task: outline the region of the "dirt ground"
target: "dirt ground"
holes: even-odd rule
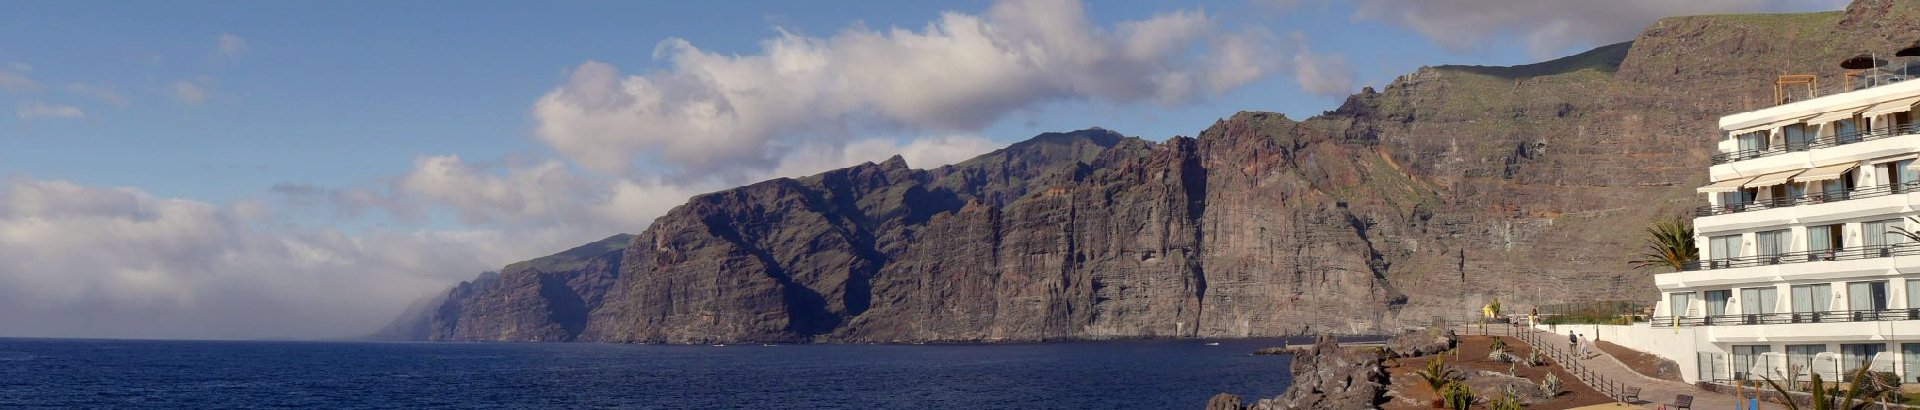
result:
[[[1398,364],[1391,362],[1387,364],[1392,383],[1390,401],[1381,407],[1388,410],[1405,409],[1427,409],[1435,395],[1420,377],[1414,373],[1424,368],[1435,356],[1397,358]],[[1531,367],[1519,364],[1516,368],[1518,376],[1538,382],[1549,370],[1563,381],[1567,392],[1551,399],[1527,407],[1531,409],[1564,409],[1598,404],[1611,403],[1615,401],[1584,384],[1549,359],[1547,366]],[[1465,369],[1507,372],[1509,365],[1488,358],[1493,336],[1460,336],[1460,357],[1446,352],[1446,361],[1452,366]],[[1519,338],[1503,337],[1509,351],[1520,357],[1527,357],[1533,348]],[[1475,408],[1487,408],[1487,402],[1476,403]]]
[[[1673,367],[1674,372],[1660,372],[1662,365],[1670,362],[1657,356],[1621,346],[1605,341],[1597,341],[1598,348],[1622,362],[1635,372],[1654,378],[1684,383],[1677,371],[1677,367]]]

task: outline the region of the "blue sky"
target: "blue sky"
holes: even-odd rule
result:
[[[367,184],[404,172],[415,155],[456,154],[469,158],[551,154],[529,136],[528,105],[560,81],[564,71],[586,60],[604,61],[634,72],[661,65],[650,56],[656,42],[678,36],[712,52],[750,54],[777,28],[824,36],[854,24],[919,29],[941,11],[973,12],[987,7],[985,2],[837,2],[831,7],[795,2],[717,2],[589,3],[572,6],[430,2],[325,4],[309,2],[136,3],[24,2],[0,19],[0,61],[32,66],[27,74],[41,90],[0,95],[6,106],[37,102],[74,106],[86,114],[82,121],[0,116],[0,125],[14,134],[0,155],[0,172],[102,185],[135,186],[160,195],[224,202],[258,195],[277,183],[300,182],[340,187]],[[1208,10],[1224,25],[1306,32],[1317,50],[1368,50],[1348,55],[1360,83],[1377,86],[1424,63],[1442,62],[1508,64],[1532,61],[1532,57],[1508,47],[1457,55],[1440,50],[1407,30],[1382,22],[1350,21],[1352,5],[1306,6],[1285,12],[1242,2],[1215,2],[1178,6]],[[1294,82],[1276,76],[1219,98],[1182,106],[1115,106],[1089,102],[1061,102],[1039,114],[1006,120],[978,133],[1003,143],[1041,132],[1099,125],[1154,139],[1193,133],[1234,110],[1273,110],[1304,117],[1337,105],[1339,97],[1303,94]],[[1095,21],[1139,19],[1177,8],[1153,4],[1100,3],[1088,9]],[[74,83],[104,84],[128,99],[124,106],[66,90]],[[201,103],[181,102],[172,89],[179,80],[207,90],[209,97]],[[218,48],[223,33],[244,39],[245,47],[229,57]]]
[[[938,166],[1041,133],[1099,126],[1154,140],[1195,133],[1237,110],[1279,111],[1300,119],[1330,109],[1362,86],[1380,87],[1424,64],[1526,64],[1628,39],[1660,16],[1707,13],[1831,10],[1845,5],[1832,0],[1580,1],[1486,0],[1266,0],[1078,3],[1068,0],[901,2],[830,2],[306,2],[8,2],[0,19],[0,313],[0,336],[173,337],[327,337],[371,329],[406,303],[479,272],[616,233],[633,233],[690,195],[773,177],[800,175],[902,153],[914,167]],[[301,328],[278,325],[289,311],[310,319]],[[220,315],[238,306],[261,313],[240,318]],[[125,249],[118,257],[101,258],[99,249]]]

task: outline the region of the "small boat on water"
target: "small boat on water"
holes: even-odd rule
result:
[[[1210,346],[1218,346],[1221,344],[1218,342],[1208,342],[1210,343],[1206,343],[1203,345]]]

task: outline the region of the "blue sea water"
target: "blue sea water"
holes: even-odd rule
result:
[[[1180,340],[992,345],[791,345],[669,346],[598,344],[270,342],[0,339],[0,408],[307,408],[626,408],[879,409],[904,408],[1025,409],[1198,409],[1217,391],[1263,397],[1275,396],[1288,386],[1290,356],[1248,356],[1255,349],[1279,344],[1278,340],[1225,340],[1216,345]]]

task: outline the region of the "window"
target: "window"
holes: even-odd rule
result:
[[[1841,224],[1810,226],[1807,231],[1808,237],[1808,249],[1811,255],[1827,260],[1831,260],[1839,249],[1845,248],[1843,241],[1844,236]]]
[[[1771,373],[1763,355],[1771,352],[1769,345],[1734,345],[1732,349],[1732,362],[1734,375],[1736,380],[1748,380]]]
[[[1906,291],[1905,293],[1906,307],[1910,309],[1915,309],[1920,308],[1920,280],[1906,280]]]
[[[1890,186],[1893,193],[1901,193],[1907,190],[1908,186],[1920,179],[1920,174],[1912,169],[1913,159],[1886,162],[1874,165],[1876,173],[1875,178],[1876,184],[1880,186]]]
[[[1889,257],[1891,253],[1888,248],[1907,242],[1908,238],[1901,234],[1900,228],[1904,227],[1903,220],[1899,219],[1888,219],[1890,220],[1873,221],[1862,223],[1862,235],[1864,244],[1870,252],[1877,252],[1871,256]]]
[[[1670,294],[1669,315],[1679,317],[1694,316],[1691,303],[1694,297],[1694,293],[1690,292],[1678,292]]]
[[[1785,140],[1788,151],[1806,151],[1809,147],[1809,143],[1813,137],[1813,133],[1809,132],[1808,126],[1804,123],[1800,124],[1793,124],[1785,126],[1782,130],[1785,136]]]
[[[1844,119],[1832,123],[1835,131],[1835,135],[1840,144],[1844,144],[1859,141],[1859,135],[1857,135],[1858,128],[1854,119]]]
[[[1790,242],[1791,238],[1790,231],[1786,230],[1776,230],[1774,231],[1759,232],[1756,236],[1757,240],[1758,255],[1769,263],[1778,263],[1777,256],[1790,250]]]
[[[1787,345],[1785,348],[1790,370],[1796,367],[1800,370],[1796,375],[1803,375],[1810,374],[1809,370],[1814,364],[1814,358],[1821,353],[1827,352],[1826,345],[1822,344],[1815,344],[1811,345]]]
[[[1770,314],[1775,312],[1777,304],[1777,289],[1770,287],[1763,288],[1751,288],[1741,289],[1740,300],[1743,314]],[[1920,286],[1920,280],[1915,280],[1915,284]]]
[[[1847,199],[1847,194],[1856,187],[1856,175],[1858,169],[1847,171],[1834,180],[1824,181],[1821,182],[1820,192],[1825,200],[1831,201]]]
[[[1723,316],[1727,315],[1726,309],[1728,301],[1732,294],[1732,290],[1715,290],[1711,291],[1705,291],[1703,294],[1706,304],[1706,315],[1710,317]]]
[[[1920,377],[1920,344],[1908,343],[1901,345],[1902,352],[1903,372],[1902,380],[1913,381]]]
[[[1820,321],[1821,312],[1825,312],[1829,310],[1832,297],[1831,284],[1813,284],[1811,285],[1796,285],[1791,287],[1792,306],[1794,314],[1794,322],[1816,322]]]
[[[1841,369],[1844,374],[1850,374],[1864,363],[1872,360],[1880,353],[1886,351],[1886,345],[1878,343],[1870,343],[1866,344],[1844,344],[1840,345],[1842,354],[1841,363]]]
[[[1759,131],[1738,135],[1738,146],[1743,157],[1749,157],[1756,152],[1768,149],[1769,137],[1767,131]]]
[[[1743,205],[1751,203],[1753,198],[1748,194],[1745,189],[1719,193],[1720,199],[1719,203],[1723,206],[1734,206]]]
[[[1848,292],[1849,310],[1858,311],[1875,311],[1887,309],[1887,283],[1883,281],[1874,281],[1870,282],[1856,282],[1848,283]]]
[[[1741,251],[1742,239],[1740,235],[1727,235],[1725,236],[1710,237],[1709,242],[1709,258],[1715,260],[1714,264],[1716,268],[1721,267],[1728,260],[1742,256]]]

